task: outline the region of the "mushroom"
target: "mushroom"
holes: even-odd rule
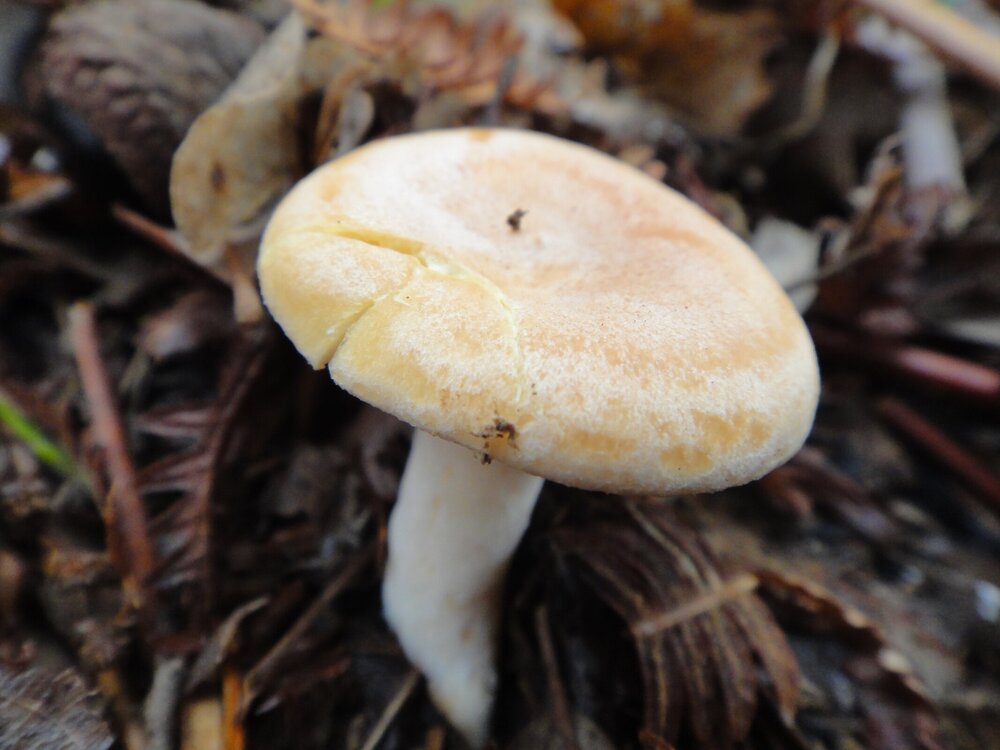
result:
[[[475,747],[485,744],[497,677],[494,664],[505,569],[527,526],[544,479],[591,490],[664,495],[715,490],[752,481],[786,460],[801,446],[811,426],[818,397],[818,367],[809,334],[789,299],[748,247],[700,208],[654,179],[596,150],[543,134],[505,129],[458,129],[392,137],[370,143],[320,168],[297,185],[278,207],[265,233],[258,262],[263,298],[274,317],[313,367],[325,367],[345,390],[417,427],[390,523],[383,597],[385,615],[411,661],[425,674],[436,705]],[[518,227],[507,223],[519,211]]]

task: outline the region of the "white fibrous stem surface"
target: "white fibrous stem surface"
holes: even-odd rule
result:
[[[434,703],[475,748],[486,742],[497,679],[495,663],[504,580],[508,563],[525,531],[544,480],[496,462],[484,463],[475,452],[417,429],[389,526],[389,555],[383,590],[384,613],[409,659],[425,674]]]

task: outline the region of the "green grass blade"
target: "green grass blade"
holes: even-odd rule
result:
[[[39,427],[29,420],[7,397],[0,393],[0,423],[17,439],[27,446],[40,461],[68,478],[80,476],[74,459],[57,444],[50,440]]]

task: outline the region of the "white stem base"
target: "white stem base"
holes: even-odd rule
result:
[[[496,685],[495,658],[504,579],[507,565],[525,531],[544,480],[495,462],[484,465],[473,451],[417,430],[389,525],[389,558],[382,591],[385,615],[411,661],[426,675],[431,695],[441,711],[475,748],[485,744]]]

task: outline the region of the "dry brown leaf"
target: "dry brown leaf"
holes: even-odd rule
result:
[[[604,522],[582,529],[557,529],[555,539],[561,552],[579,563],[598,594],[632,629],[642,675],[645,708],[642,731],[645,740],[674,744],[683,732],[689,732],[698,747],[721,749],[733,746],[746,738],[756,714],[759,683],[755,661],[762,665],[768,687],[786,716],[794,712],[797,689],[796,662],[780,631],[754,596],[742,588],[729,586],[696,533],[674,522],[665,511],[631,506],[630,520]]]
[[[780,620],[800,633],[804,631],[819,639],[825,652],[832,653],[831,644],[836,643],[847,650],[836,667],[855,684],[859,699],[856,710],[866,719],[859,738],[871,750],[941,750],[938,713],[921,681],[906,658],[893,648],[878,624],[861,611],[845,603],[818,584],[782,571],[762,571],[760,575],[768,600],[777,612]]]
[[[503,15],[486,15],[467,23],[460,23],[450,11],[442,7],[412,8],[408,1],[395,2],[386,10],[373,10],[370,3],[358,0],[322,4],[316,0],[294,0],[294,4],[305,14],[311,26],[328,37],[357,50],[378,65],[381,75],[401,82],[404,89],[412,92],[422,90],[471,89],[483,83],[492,91],[508,58],[516,54],[521,47],[521,38]]]
[[[419,92],[458,88],[487,101],[506,59],[516,51],[520,39],[501,17],[482,24],[460,25],[447,10],[433,8],[411,13],[404,2],[387,11],[375,12],[365,3],[325,4],[299,2],[310,22],[323,36],[309,38],[303,17],[295,11],[278,27],[219,101],[199,117],[178,150],[173,163],[170,193],[174,218],[195,259],[234,281],[252,279],[257,240],[273,205],[307,169],[330,156],[331,146],[341,153],[359,143],[372,121],[374,107],[365,88],[385,79],[416,96]],[[305,96],[325,90],[314,139],[318,145],[310,155],[300,142],[303,125],[300,108]]]
[[[855,213],[849,222],[828,222],[831,236],[824,273],[827,277],[820,286],[816,306],[824,315],[847,321],[871,333],[897,336],[914,332],[915,321],[909,309],[917,292],[916,275],[925,265],[927,248],[941,233],[940,212],[928,210],[920,195],[906,191],[897,140],[890,138],[883,143],[870,165],[866,183],[854,191]]]
[[[675,107],[699,129],[712,135],[725,136],[737,133],[750,113],[763,103],[772,92],[764,69],[765,58],[776,46],[781,36],[781,24],[777,16],[767,9],[751,8],[729,13],[701,8],[690,0],[554,0],[554,6],[577,23],[592,50],[613,55],[619,65],[648,92]]]

